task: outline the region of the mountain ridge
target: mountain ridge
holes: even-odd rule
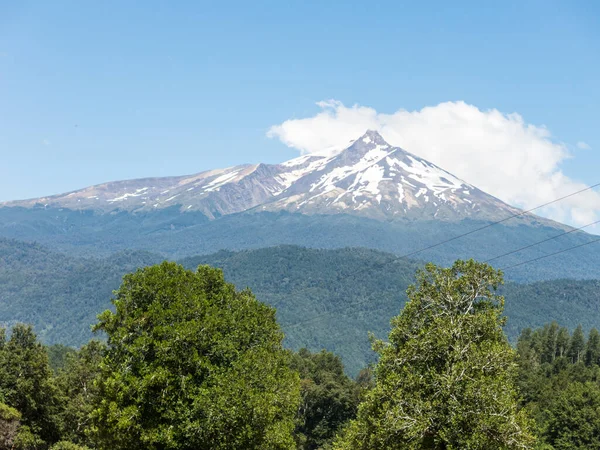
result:
[[[93,210],[102,213],[125,211],[134,213],[176,207],[182,212],[200,212],[211,220],[222,216],[244,212],[271,211],[285,211],[306,214],[350,214],[381,220],[411,219],[460,220],[466,218],[493,221],[520,214],[520,210],[477,188],[432,163],[401,148],[389,145],[377,131],[369,130],[362,136],[351,142],[347,148],[328,154],[309,154],[278,164],[246,164],[181,176],[146,178],[108,182],[61,194],[33,199],[12,201],[0,203],[0,207],[22,207],[65,208],[75,210]],[[530,214],[525,214],[517,219],[521,223],[542,222],[553,227],[564,228],[562,224]]]
[[[225,250],[253,249],[285,244],[324,249],[363,247],[402,255],[413,254],[420,259],[446,265],[459,258],[485,260],[509,253],[493,263],[501,268],[558,253],[538,264],[519,266],[506,275],[514,281],[530,281],[560,278],[600,278],[600,251],[590,244],[596,237],[567,226],[512,207],[438,167],[400,148],[389,146],[377,132],[369,131],[345,148],[330,154],[308,154],[277,165],[259,164],[238,166],[179,177],[149,178],[103,184],[57,196],[48,205],[36,200],[0,205],[0,237],[39,243],[74,256],[108,256],[112,253],[130,249],[145,250],[173,259]],[[106,210],[92,208],[99,202],[108,206]],[[165,205],[153,207],[157,195]]]

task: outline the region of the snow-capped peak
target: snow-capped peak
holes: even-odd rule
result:
[[[361,142],[365,144],[370,144],[372,143],[376,145],[388,145],[387,143],[379,133],[378,131],[374,130],[367,130],[364,135],[360,138],[355,141]]]
[[[277,196],[273,201],[262,206],[261,210],[277,210],[284,209],[297,212],[330,214],[340,212],[365,215],[376,218],[420,217],[441,218],[455,218],[469,216],[490,215],[490,210],[508,206],[433,164],[402,149],[389,145],[377,131],[369,130],[346,149],[327,159],[318,159],[318,164]]]
[[[376,130],[369,130],[345,149],[327,154],[308,154],[277,165],[246,165],[203,172],[190,176],[121,181],[94,186],[66,194],[18,202],[6,203],[0,206],[48,206],[109,211],[117,209],[139,211],[178,206],[184,211],[199,211],[210,218],[249,210],[288,211],[310,214],[330,214],[341,213],[358,214],[380,219],[399,218],[457,219],[466,217],[493,218],[516,210],[429,162],[398,147],[392,147]]]

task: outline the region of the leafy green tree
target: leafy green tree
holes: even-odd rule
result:
[[[18,411],[22,415],[19,440],[35,443],[36,446],[54,443],[59,437],[59,425],[58,412],[60,405],[58,392],[52,378],[52,373],[45,348],[39,342],[31,327],[21,324],[17,324],[12,328],[10,339],[6,342],[3,331],[0,337],[0,400]]]
[[[60,344],[56,344],[45,347],[48,354],[50,366],[55,373],[64,368],[69,355],[73,354],[77,351],[73,348]]]
[[[90,418],[95,406],[99,401],[97,384],[105,345],[101,342],[93,340],[76,352],[70,352],[66,354],[64,364],[57,377],[57,383],[63,398],[63,407],[61,413],[62,428],[61,433],[61,440],[69,441],[72,445],[81,444],[90,444],[86,431],[90,426]]]
[[[292,434],[299,401],[299,382],[297,373],[290,370],[288,353],[280,346],[283,336],[275,319],[275,310],[257,301],[249,290],[236,291],[233,285],[225,282],[220,270],[201,265],[195,273],[175,263],[166,262],[159,265],[145,268],[126,276],[113,302],[117,312],[106,311],[100,315],[97,327],[108,335],[107,350],[101,366],[100,403],[94,413],[95,426],[94,433],[100,448],[111,449],[293,449],[294,445]]]
[[[595,364],[600,364],[600,334],[596,328],[592,328],[589,333],[588,339],[586,344],[585,355],[585,363],[589,366]]]
[[[373,374],[373,370],[370,365],[359,372],[356,378],[356,382],[360,390],[359,394],[361,398],[371,389],[375,386],[375,383]]]
[[[87,447],[78,445],[68,441],[60,441],[52,446],[50,450],[89,450],[89,448]]]
[[[572,362],[579,362],[582,358],[585,348],[585,339],[581,324],[580,326],[579,324],[573,333],[570,344],[569,348],[568,355]]]
[[[41,439],[39,435],[33,432],[31,428],[26,425],[22,425],[19,429],[17,435],[14,440],[13,448],[17,450],[45,450],[47,447],[47,442]]]
[[[578,449],[583,450],[600,448],[600,388],[597,383],[585,383],[573,382],[557,395],[549,405],[547,411],[549,416],[545,434],[546,441],[556,450],[573,450]]]
[[[540,351],[541,347],[540,342],[540,334],[539,330],[533,331],[529,328],[525,328],[522,332],[517,342],[517,351],[518,371],[517,382],[518,390],[524,402],[530,402],[538,398],[543,385],[539,374],[542,356]]]
[[[297,443],[299,449],[310,450],[321,448],[332,440],[339,428],[349,420],[355,417],[360,395],[360,387],[344,373],[344,369],[341,359],[332,353],[323,350],[318,353],[312,353],[306,349],[301,349],[293,358],[292,367],[299,372],[301,380],[301,401],[298,413],[298,421],[295,432]]]
[[[451,268],[443,269],[429,263],[417,276],[417,284],[408,289],[409,301],[399,316],[393,319],[388,343],[376,342],[375,348],[381,356],[376,368],[376,384],[359,408],[358,416],[336,443],[336,448],[357,450],[418,449],[506,449],[529,448],[534,439],[529,431],[529,420],[517,404],[517,395],[514,386],[516,371],[515,356],[502,330],[504,299],[493,292],[503,280],[501,274],[487,265],[471,261],[457,261]]]
[[[535,420],[540,443],[540,449],[576,449],[599,448],[600,426],[599,416],[600,406],[600,366],[596,365],[600,337],[595,329],[591,329],[584,353],[580,351],[584,337],[580,327],[574,331],[567,357],[560,357],[551,362],[544,362],[543,357],[537,350],[536,336],[546,336],[549,326],[545,326],[540,330],[524,330],[517,345],[519,368],[519,386],[524,406]]]

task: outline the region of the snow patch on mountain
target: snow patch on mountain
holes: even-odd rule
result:
[[[131,197],[138,197],[142,196],[144,192],[148,190],[148,187],[137,189],[132,193],[126,193],[121,196],[106,200],[109,202],[119,202]],[[72,193],[67,195],[69,197],[77,194],[75,193]],[[91,196],[94,197],[98,197],[96,196]]]
[[[201,189],[207,192],[211,192],[212,191],[217,190],[223,185],[233,180],[238,174],[240,170],[236,170],[225,174],[218,177],[213,180],[209,183],[201,187]]]
[[[310,192],[333,185],[338,182],[345,179],[351,175],[366,171],[375,164],[393,152],[387,152],[384,150],[390,147],[386,146],[376,145],[373,149],[368,151],[356,164],[349,166],[336,167],[328,173],[322,176],[319,181],[311,185]]]
[[[377,219],[416,218],[453,220],[468,217],[484,219],[503,218],[518,211],[431,163],[400,148],[390,146],[376,131],[368,131],[361,137],[352,141],[348,147],[324,154],[305,155],[276,165],[259,164],[238,166],[202,172],[188,176],[157,178],[111,182],[60,195],[17,202],[8,202],[0,205],[30,207],[36,206],[99,210],[105,212],[124,210],[136,212],[179,205],[182,211],[197,211],[211,218],[247,211],[278,211],[285,210],[307,214],[329,214],[344,213],[357,214]]]

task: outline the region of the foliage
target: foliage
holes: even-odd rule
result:
[[[76,353],[76,351],[74,348],[66,346],[62,344],[56,344],[47,346],[46,350],[47,350],[49,361],[50,366],[55,373],[64,368],[67,362],[68,358],[72,355]]]
[[[9,340],[4,342],[4,332],[0,333],[2,337],[0,344],[0,399],[9,406],[16,409],[22,415],[22,425],[18,440],[30,442],[53,442],[58,439],[59,425],[57,414],[59,406],[58,392],[52,378],[52,374],[45,349],[38,341],[31,327],[19,324],[13,327]]]
[[[22,450],[41,450],[47,448],[47,443],[37,434],[33,432],[29,426],[23,425],[19,429],[14,441],[13,445],[15,449]]]
[[[560,394],[553,397],[548,406],[545,436],[555,449],[583,449],[600,448],[600,388],[597,383],[589,382],[585,383],[573,382],[568,385]]]
[[[92,444],[86,433],[90,426],[90,418],[95,406],[100,400],[97,384],[100,373],[100,367],[105,347],[103,343],[93,340],[76,352],[71,352],[66,355],[64,367],[58,371],[56,379],[57,384],[63,397],[63,404],[60,415],[62,424],[61,439],[70,441],[70,445],[81,444]]]
[[[338,430],[349,420],[355,416],[359,401],[361,391],[360,386],[346,375],[340,357],[324,350],[317,353],[312,353],[306,349],[302,349],[293,355],[292,368],[299,372],[301,380],[301,400],[295,433],[298,449],[307,450],[318,449],[331,442]]]
[[[381,356],[376,368],[376,384],[359,408],[358,416],[335,446],[341,449],[506,449],[529,448],[533,441],[525,414],[517,408],[517,394],[514,385],[516,370],[513,353],[502,331],[504,299],[493,292],[502,281],[501,275],[486,264],[458,261],[450,268],[442,269],[430,264],[418,274],[417,284],[408,288],[409,301],[399,316],[393,319],[388,343],[376,342],[375,347]]]
[[[561,327],[555,322],[535,330],[524,329],[517,344],[519,368],[519,385],[524,404],[534,418],[541,442],[555,450],[600,448],[600,373],[598,345],[599,332],[592,328],[586,341],[579,326],[571,335],[567,329]],[[558,345],[556,337],[560,334],[566,334],[568,351],[564,353]]]
[[[257,301],[249,290],[236,291],[233,285],[225,282],[221,271],[204,266],[193,273],[174,263],[163,263],[126,276],[114,299],[116,312],[106,311],[100,315],[97,327],[108,335],[108,346],[102,363],[99,387],[100,403],[94,412],[95,424],[94,435],[102,448],[119,449],[226,449],[237,448],[260,449],[290,449],[294,446],[292,435],[299,397],[298,377],[289,367],[288,355],[281,347],[282,334],[275,320],[275,310]]]
[[[49,450],[88,450],[88,447],[78,445],[68,441],[60,441],[52,446]]]
[[[356,448],[511,448],[501,438],[521,428],[522,447],[529,447],[524,409],[534,420],[539,450],[600,448],[600,333],[593,327],[588,334],[569,317],[565,328],[554,322],[537,329],[524,328],[516,344],[518,369],[517,385],[522,410],[516,407],[514,358],[501,331],[503,299],[496,294],[506,293],[529,308],[539,303],[542,315],[553,299],[575,298],[575,302],[562,302],[576,314],[593,310],[596,282],[559,281],[522,286],[511,285],[494,292],[501,279],[490,267],[471,262],[458,262],[452,269],[439,269],[431,265],[419,275],[417,286],[409,289],[410,301],[394,321],[389,344],[375,341],[382,360],[374,371],[369,367],[359,370],[355,382],[346,376],[340,357],[326,351],[283,351],[273,309],[256,301],[248,290],[236,291],[219,270],[201,267],[195,273],[170,262],[128,275],[115,298],[116,312],[105,311],[98,326],[108,334],[108,345],[94,340],[78,350],[61,345],[43,347],[30,327],[17,324],[9,335],[0,327],[0,448],[29,450],[107,448],[289,448],[305,449]],[[322,340],[334,344],[347,355],[353,355],[353,335],[343,329],[356,324],[359,334],[370,328],[382,331],[378,323],[392,305],[403,305],[400,289],[410,278],[414,263],[386,264],[390,255],[359,249],[328,251],[286,247],[256,251],[211,255],[240,286],[252,285],[270,302],[282,306],[278,314],[292,332],[288,341],[298,345],[314,332],[313,348]],[[513,419],[508,425],[499,417],[489,419],[495,407]],[[302,313],[314,308],[316,317],[302,320]],[[186,260],[187,265],[199,262],[202,258]],[[460,302],[474,300],[470,309]],[[362,263],[363,273],[354,269]],[[357,405],[363,400],[357,419]]]
[[[0,302],[0,322],[9,325],[16,323],[31,323],[42,341],[49,344],[57,343],[62,345],[77,346],[83,345],[92,337],[90,327],[95,321],[97,314],[108,306],[112,291],[118,287],[123,275],[139,267],[160,262],[162,258],[141,252],[130,252],[115,255],[109,260],[72,258],[49,250],[39,245],[0,239]],[[52,363],[61,361],[55,359],[56,355],[52,355]]]
[[[305,347],[315,352],[325,348],[341,356],[348,374],[355,376],[363,368],[375,360],[367,335],[370,331],[381,339],[389,333],[389,321],[402,307],[406,300],[405,290],[414,280],[414,274],[420,263],[403,259],[395,260],[395,255],[364,249],[320,250],[284,246],[241,252],[224,252],[181,260],[184,266],[193,270],[201,263],[222,268],[227,279],[239,288],[249,287],[260,300],[277,308],[277,317],[286,336],[284,345],[295,350]],[[162,261],[160,256],[137,252],[116,255],[106,260],[74,258],[51,252],[41,246],[0,240],[0,323],[31,322],[43,342],[79,346],[84,344],[92,337],[90,326],[99,312],[110,306],[109,299],[112,291],[118,288],[123,275],[141,266]],[[505,311],[509,318],[505,330],[511,341],[515,341],[523,327],[538,327],[555,319],[571,329],[581,323],[584,331],[600,326],[600,282],[587,280],[556,280],[525,285],[507,284],[500,292],[511,300]],[[62,355],[54,347],[51,354],[51,367],[60,368]]]

